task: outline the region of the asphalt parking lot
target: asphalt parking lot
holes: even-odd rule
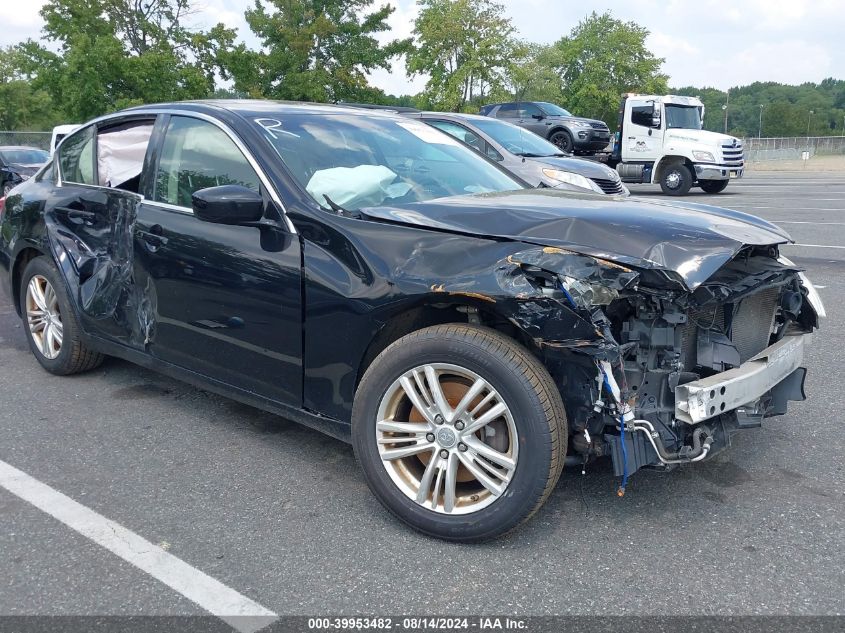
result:
[[[723,205],[762,216],[785,227],[798,244],[782,248],[819,287],[829,315],[808,356],[807,402],[792,404],[790,414],[734,437],[733,447],[712,461],[668,473],[637,472],[624,498],[619,499],[609,463],[596,463],[582,480],[579,471],[567,471],[546,505],[528,525],[506,539],[482,545],[451,545],[418,535],[392,519],[368,491],[347,445],[287,421],[113,359],[91,373],[62,379],[45,373],[30,354],[19,321],[5,296],[0,304],[0,460],[132,532],[203,574],[272,612],[288,615],[347,614],[502,614],[525,615],[568,614],[843,614],[845,607],[845,416],[840,412],[845,303],[845,174],[805,172],[753,173],[715,197],[694,193],[687,200]],[[202,614],[206,611],[176,590],[0,486],[0,615]],[[633,186],[633,195],[659,196],[655,187]]]

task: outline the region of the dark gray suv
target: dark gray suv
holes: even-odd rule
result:
[[[605,149],[610,142],[610,132],[608,126],[602,121],[574,116],[569,111],[552,103],[523,101],[484,105],[480,110],[479,114],[501,119],[529,130],[548,140],[566,153],[592,154]]]

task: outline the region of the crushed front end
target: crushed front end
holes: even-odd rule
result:
[[[608,262],[578,269],[551,263],[552,250],[521,253],[511,259],[520,263],[520,273],[549,297],[556,297],[580,323],[569,320],[566,326],[581,333],[587,321],[593,326],[592,340],[582,334],[572,339],[545,336],[539,340],[547,365],[560,386],[570,423],[570,451],[586,460],[595,456],[610,455],[623,489],[628,476],[644,466],[668,468],[678,464],[701,461],[728,447],[733,431],[760,426],[764,418],[784,414],[789,400],[803,400],[806,369],[802,368],[804,348],[824,311],[817,293],[798,267],[779,255],[777,246],[747,246],[691,291],[678,274],[656,268],[633,271]]]

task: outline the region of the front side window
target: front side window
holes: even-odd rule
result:
[[[647,105],[633,106],[631,110],[631,122],[634,124],[649,127],[654,127],[654,121],[653,117],[654,113],[654,107],[651,103]]]
[[[254,120],[258,130],[277,153],[295,179],[324,208],[330,209],[337,205],[349,211],[383,204],[402,205],[450,196],[519,189],[524,186],[448,134],[421,121],[396,117],[343,113],[330,114],[281,113]]]
[[[535,105],[528,103],[521,103],[520,106],[520,116],[525,119],[529,119],[535,116],[542,116],[543,114],[541,110]]]
[[[240,185],[258,192],[260,188],[258,176],[245,157],[228,135],[216,126],[208,122],[188,117],[173,116],[168,124],[155,178],[154,200],[182,207],[191,208],[191,195],[201,189],[224,185]]]
[[[96,185],[95,176],[94,132],[94,126],[90,126],[67,138],[60,148],[59,157],[62,181],[91,185]]]
[[[496,114],[497,117],[506,118],[519,118],[519,110],[517,104],[513,103],[508,103],[502,105],[499,109]]]

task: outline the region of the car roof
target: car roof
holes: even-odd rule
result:
[[[137,106],[121,111],[123,113],[128,113],[174,109],[201,112],[211,115],[224,111],[238,114],[244,117],[257,116],[265,116],[269,114],[308,114],[327,115],[356,113],[362,115],[398,118],[397,112],[391,110],[355,107],[350,105],[338,104],[330,104],[253,99],[210,99],[205,100],[170,102]]]
[[[449,118],[466,120],[471,121],[475,120],[490,121],[490,118],[483,115],[466,113],[441,112],[431,111],[427,111],[420,113],[423,118],[439,117],[447,119]]]

